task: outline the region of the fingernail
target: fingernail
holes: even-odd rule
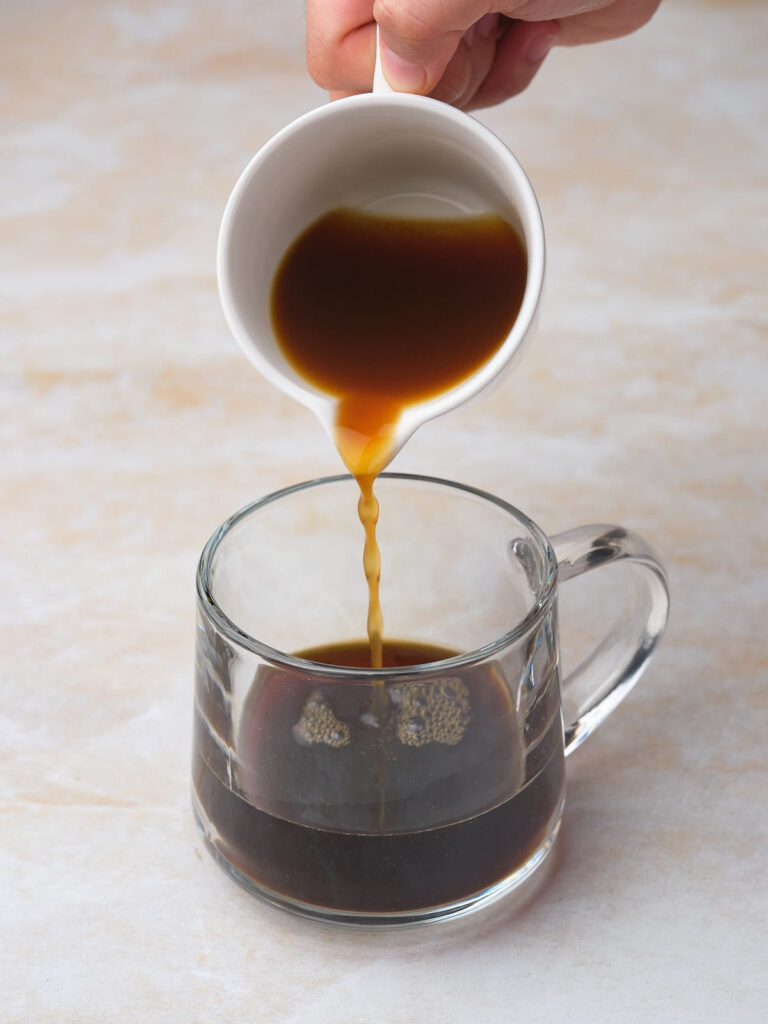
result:
[[[557,29],[551,30],[534,35],[525,52],[525,56],[528,61],[532,63],[540,63],[547,55],[554,44],[558,34]]]
[[[497,31],[499,20],[498,14],[494,13],[489,13],[480,18],[476,24],[477,31],[480,36],[486,38],[493,34]]]
[[[418,92],[422,90],[426,81],[426,72],[423,66],[404,59],[385,46],[382,46],[382,66],[388,83],[397,92]]]

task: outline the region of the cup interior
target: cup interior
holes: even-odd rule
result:
[[[500,141],[480,123],[447,105],[420,97],[368,95],[342,100],[311,112],[278,133],[250,163],[234,189],[223,218],[219,242],[219,287],[225,315],[237,340],[262,373],[299,399],[311,388],[287,365],[274,337],[270,313],[271,286],[278,265],[290,243],[319,216],[335,207],[346,206],[396,215],[449,216],[495,212],[507,219],[520,233],[528,252],[528,282],[517,323],[505,347],[504,362],[519,345],[533,318],[543,277],[544,249],[540,217],[533,191],[519,164]]]

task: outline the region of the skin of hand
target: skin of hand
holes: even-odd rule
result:
[[[332,99],[371,90],[375,58],[376,24],[380,30],[383,70],[394,90],[429,95],[464,109],[492,106],[522,91],[530,82],[553,45],[572,45],[601,41],[629,34],[646,23],[659,6],[659,0],[487,0],[307,0],[307,66],[316,83],[329,91]]]

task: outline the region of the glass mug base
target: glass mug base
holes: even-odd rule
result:
[[[301,901],[268,887],[238,868],[227,855],[226,848],[205,813],[193,788],[192,804],[195,820],[204,843],[216,862],[246,891],[267,903],[300,917],[337,925],[372,927],[394,929],[457,919],[489,907],[504,898],[518,893],[522,902],[530,896],[539,878],[543,878],[545,866],[549,864],[559,836],[565,802],[565,790],[561,794],[555,811],[547,824],[543,838],[535,849],[522,864],[505,877],[478,891],[436,906],[427,906],[398,911],[385,911],[375,912],[333,908]]]

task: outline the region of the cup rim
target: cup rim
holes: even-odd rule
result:
[[[380,473],[378,479],[421,483],[471,494],[499,508],[524,526],[538,543],[545,559],[545,573],[534,602],[523,617],[510,629],[493,640],[471,651],[443,660],[420,665],[373,669],[329,665],[298,657],[272,647],[247,633],[225,614],[214,598],[211,576],[212,562],[217,550],[232,529],[253,513],[275,502],[306,490],[354,481],[352,474],[341,474],[304,481],[272,492],[242,507],[217,528],[205,544],[197,566],[196,583],[199,609],[223,636],[237,647],[245,649],[274,665],[329,679],[359,679],[363,682],[386,681],[432,675],[477,664],[491,658],[529,632],[545,613],[553,601],[557,582],[558,566],[554,550],[548,538],[536,523],[520,510],[502,499],[478,488],[446,479],[427,475],[393,472]]]

